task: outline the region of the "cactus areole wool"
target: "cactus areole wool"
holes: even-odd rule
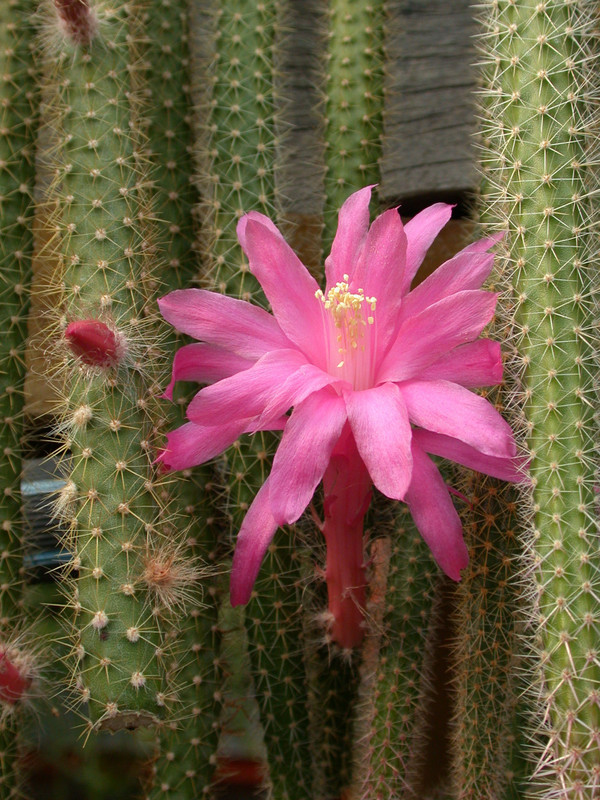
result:
[[[257,212],[248,213],[238,223],[238,236],[251,270],[261,284],[274,313],[245,302],[200,289],[175,291],[158,301],[162,315],[177,329],[201,341],[179,349],[166,395],[171,398],[174,381],[183,380],[209,384],[194,397],[187,410],[189,422],[170,433],[158,460],[169,469],[185,469],[216,457],[242,434],[263,430],[284,430],[270,473],[248,510],[238,535],[231,576],[231,604],[246,604],[266,550],[278,526],[296,522],[322,480],[324,495],[322,531],[327,543],[326,575],[333,640],[348,649],[362,641],[366,582],[363,561],[363,522],[374,486],[386,496],[407,503],[416,524],[442,570],[456,581],[469,560],[460,521],[442,477],[428,454],[438,455],[501,479],[519,481],[523,475],[511,428],[489,402],[472,391],[475,387],[497,385],[503,377],[499,343],[478,337],[493,315],[498,295],[480,289],[492,269],[494,237],[472,243],[412,290],[410,286],[431,242],[451,217],[451,206],[437,202],[403,225],[397,209],[386,210],[369,225],[370,186],[351,195],[340,209],[337,233],[325,264],[326,288],[322,291],[270,220]]]

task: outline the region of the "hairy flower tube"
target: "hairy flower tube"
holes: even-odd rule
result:
[[[187,410],[188,422],[170,433],[159,459],[168,469],[184,469],[214,458],[243,434],[261,430],[284,430],[270,474],[252,502],[238,534],[231,576],[231,603],[246,604],[266,550],[278,526],[296,522],[308,505],[319,483],[323,481],[324,534],[327,546],[326,577],[334,641],[349,649],[362,641],[365,580],[363,560],[363,522],[374,486],[386,496],[407,503],[416,524],[441,569],[457,582],[469,559],[460,521],[442,477],[428,454],[440,456],[501,479],[520,481],[521,469],[511,428],[489,402],[470,390],[499,383],[503,377],[499,343],[478,337],[493,315],[498,295],[480,289],[492,269],[493,255],[488,252],[499,237],[478,241],[466,247],[411,291],[411,283],[431,243],[451,216],[451,206],[441,203],[430,206],[404,225],[396,208],[385,211],[369,226],[370,186],[351,195],[340,210],[337,232],[326,263],[326,288],[322,291],[270,220],[257,212],[248,213],[238,223],[238,239],[274,313],[248,303],[201,289],[176,290],[159,301],[161,313],[175,328],[199,340],[177,351],[168,397],[177,379],[209,384],[194,397]]]

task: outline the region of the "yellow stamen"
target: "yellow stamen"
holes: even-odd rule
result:
[[[349,291],[349,274],[344,274],[343,279],[328,291],[326,297],[320,289],[316,291],[315,296],[323,302],[325,307],[333,316],[334,324],[340,331],[337,337],[337,341],[341,346],[338,351],[342,355],[347,355],[348,350],[358,350],[358,341],[364,337],[364,328],[366,324],[374,325],[374,316],[370,315],[365,319],[361,305],[366,301],[369,305],[372,312],[376,310],[376,297],[365,297],[364,290],[360,287],[355,293]],[[344,358],[337,366],[341,368],[344,364]],[[360,349],[365,350],[362,344]]]

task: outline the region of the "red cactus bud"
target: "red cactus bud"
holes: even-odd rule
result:
[[[216,782],[232,787],[243,787],[249,789],[255,788],[264,785],[267,771],[267,765],[263,762],[250,759],[238,759],[221,756],[217,761],[217,769],[214,777]]]
[[[6,703],[13,705],[19,701],[31,683],[31,679],[22,673],[14,663],[9,660],[7,651],[0,651],[0,701]]]
[[[87,0],[54,0],[54,4],[57,10],[66,35],[71,40],[73,44],[84,46],[90,43],[96,33],[97,28],[97,24],[95,16],[88,4]]]
[[[118,338],[116,333],[100,320],[90,319],[72,322],[67,325],[64,335],[68,345],[74,355],[80,358],[83,363],[91,366],[106,367],[115,366],[120,361],[124,354],[124,345]]]

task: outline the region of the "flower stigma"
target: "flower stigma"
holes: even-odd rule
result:
[[[315,292],[315,296],[323,302],[325,308],[330,314],[336,329],[337,355],[342,358],[337,365],[338,369],[344,367],[347,358],[355,352],[365,352],[365,332],[367,325],[374,325],[374,317],[372,312],[365,317],[365,311],[375,311],[377,301],[375,297],[365,297],[363,288],[358,288],[355,293],[350,291],[348,274],[344,274],[342,280],[329,290],[325,296],[321,288]],[[367,307],[362,306],[367,303]]]

